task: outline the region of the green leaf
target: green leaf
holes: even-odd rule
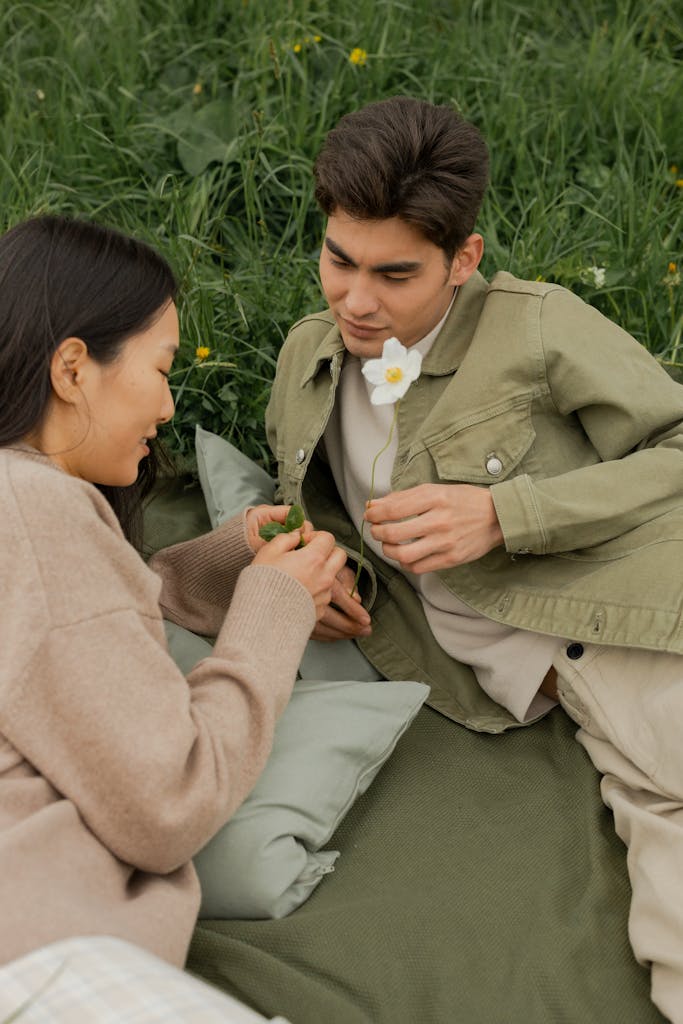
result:
[[[259,536],[266,541],[271,541],[276,536],[280,534],[290,532],[282,524],[275,522],[269,522],[259,528]]]
[[[178,157],[185,171],[194,177],[202,173],[211,162],[216,161],[224,163],[235,157],[239,140],[237,120],[234,104],[230,98],[224,97],[209,102],[191,114],[186,109],[178,143]]]
[[[286,518],[285,525],[288,532],[301,528],[304,522],[304,513],[303,508],[299,505],[294,503],[291,507]]]

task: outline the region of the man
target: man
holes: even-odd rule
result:
[[[652,963],[653,1000],[673,1021],[683,1021],[683,747],[679,734],[683,711],[681,545],[683,529],[683,391],[628,334],[561,287],[497,274],[489,285],[478,272],[484,241],[473,229],[487,182],[488,152],[478,131],[449,109],[398,96],[347,115],[329,134],[315,165],[316,197],[328,220],[320,260],[321,284],[330,308],[296,323],[283,347],[267,416],[268,438],[278,461],[281,499],[302,502],[317,527],[333,531],[350,556],[316,636],[321,641],[353,638],[377,671],[387,678],[416,678],[429,682],[431,706],[471,728],[494,732],[534,720],[558,700],[580,727],[577,736],[604,777],[602,791],[622,840],[630,844],[629,869],[634,890],[630,935],[639,960]],[[386,444],[393,414],[391,406],[374,406],[361,370],[364,360],[378,357],[390,336],[423,355],[422,372],[400,403],[393,442],[377,462],[374,499],[367,508],[374,455]],[[360,584],[363,603],[352,593],[363,519],[368,548]]]

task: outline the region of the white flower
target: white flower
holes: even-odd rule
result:
[[[382,356],[377,359],[367,360],[362,368],[363,375],[374,387],[371,397],[371,403],[376,405],[391,404],[396,402],[404,396],[410,386],[420,376],[422,355],[414,349],[407,349],[393,336],[384,342]]]
[[[604,267],[591,266],[587,269],[592,273],[595,287],[600,288],[604,286],[605,282],[605,276],[606,272]]]

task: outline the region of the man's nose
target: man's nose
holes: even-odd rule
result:
[[[372,315],[379,310],[379,302],[370,281],[361,275],[354,275],[345,297],[346,310],[350,316],[360,318]]]

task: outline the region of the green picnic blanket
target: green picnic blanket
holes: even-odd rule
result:
[[[294,1024],[646,1024],[664,1020],[649,1001],[649,972],[635,962],[626,936],[630,891],[623,845],[614,832],[611,814],[600,801],[598,775],[574,737],[575,725],[557,708],[537,725],[496,737],[472,733],[424,707],[368,790],[351,809],[328,846],[342,852],[333,870],[299,909],[282,920],[199,922],[190,950],[188,968],[268,1016],[282,1015]],[[156,506],[148,527],[150,549],[191,536],[208,525],[195,493],[178,492]]]

